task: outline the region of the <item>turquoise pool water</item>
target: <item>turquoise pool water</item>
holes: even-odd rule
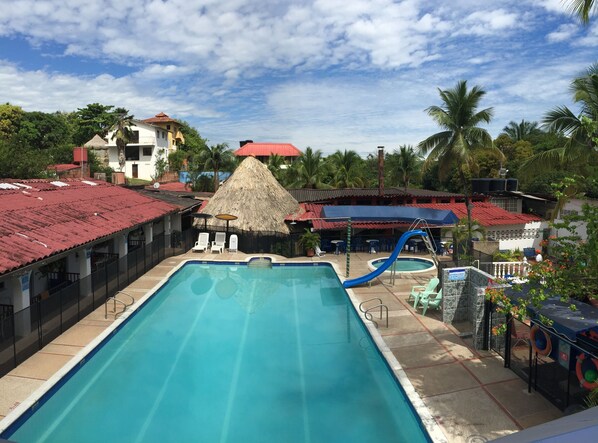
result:
[[[392,266],[388,268],[387,272],[391,271],[394,267],[397,272],[407,272],[422,271],[430,269],[435,266],[433,262],[429,260],[420,259],[416,258],[405,258],[399,257]],[[385,260],[386,259],[378,259],[371,262],[372,266],[376,268],[380,267]]]
[[[429,440],[419,420],[355,313],[333,270],[328,266],[276,266],[272,268],[252,268],[245,266],[186,264],[114,335],[16,429],[11,428],[1,436],[19,442],[310,442],[416,442]]]

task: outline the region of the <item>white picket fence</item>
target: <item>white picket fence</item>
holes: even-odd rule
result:
[[[495,278],[504,278],[517,276],[518,277],[526,277],[529,269],[529,263],[526,261],[521,261],[517,262],[495,262],[491,264],[489,263],[481,263],[481,269],[490,274]]]

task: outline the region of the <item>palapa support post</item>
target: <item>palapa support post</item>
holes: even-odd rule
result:
[[[346,257],[346,278],[349,278],[350,268],[350,259],[351,237],[351,219],[349,216],[347,223],[347,236]]]

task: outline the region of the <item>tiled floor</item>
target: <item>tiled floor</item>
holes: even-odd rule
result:
[[[399,277],[393,287],[377,279],[371,285],[354,288],[355,299],[362,301],[377,297],[382,299],[389,308],[389,325],[387,329],[382,321],[379,330],[384,340],[404,369],[414,387],[451,442],[479,442],[492,439],[560,417],[561,412],[537,393],[527,394],[527,385],[508,369],[503,369],[503,360],[490,352],[476,352],[460,337],[457,328],[441,323],[439,312],[429,311],[425,318],[406,301],[411,286],[427,281],[430,275],[419,274],[409,277]],[[82,348],[100,334],[113,321],[104,319],[103,305],[0,380],[0,419],[26,398]],[[157,284],[176,265],[187,258],[244,260],[244,254],[197,254],[190,253],[167,259],[124,290],[138,299]],[[368,273],[367,261],[376,256],[358,253],[351,255],[351,278]],[[340,274],[345,275],[346,256],[329,254],[321,258],[302,258],[289,261],[329,261],[336,264]]]

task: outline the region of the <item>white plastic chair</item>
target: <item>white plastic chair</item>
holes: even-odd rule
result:
[[[225,245],[226,239],[226,233],[222,232],[217,232],[215,235],[215,239],[216,240],[212,241],[211,252],[215,252],[216,251],[220,253],[224,252]]]
[[[316,256],[320,257],[326,254],[326,252],[322,251],[319,246],[320,245],[316,245],[314,251],[315,249],[315,252]]]
[[[205,252],[207,249],[209,245],[209,233],[205,232],[203,232],[199,234],[198,239],[192,249],[192,251],[197,252]]]
[[[232,234],[229,239],[229,249],[228,247],[229,252],[238,252],[238,237],[236,234]]]

